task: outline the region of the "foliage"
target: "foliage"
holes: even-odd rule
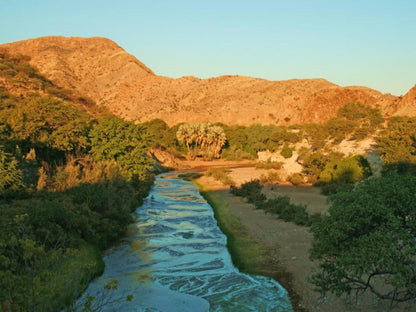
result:
[[[0,145],[0,196],[5,196],[6,193],[15,192],[23,189],[24,185],[23,184],[23,179],[22,172],[19,167],[16,159],[11,154],[4,152]]]
[[[250,181],[245,183],[240,186],[242,187],[237,187],[231,186],[230,192],[234,195],[238,196],[245,197],[249,203],[253,203],[256,207],[256,205],[262,203],[265,199],[266,201],[266,196],[261,192],[262,190],[262,185],[261,185],[259,180],[252,180]]]
[[[266,161],[259,161],[254,164],[255,168],[258,169],[265,169],[269,170],[270,169],[274,169],[278,170],[282,168],[283,163],[281,162],[279,162],[271,161],[270,158]]]
[[[276,183],[281,181],[281,179],[279,173],[275,171],[269,171],[267,175],[262,174],[260,177],[260,181],[262,184],[271,183]]]
[[[309,182],[316,183],[320,174],[324,169],[327,162],[327,157],[319,151],[315,152],[311,152],[307,149],[299,152],[300,156],[298,160],[302,163],[303,167],[303,172],[307,177]]]
[[[205,175],[209,177],[213,177],[216,180],[221,181],[223,185],[232,185],[236,183],[232,180],[232,179],[229,174],[231,172],[229,169],[223,168],[209,168],[205,173]]]
[[[179,126],[176,136],[179,142],[184,142],[188,150],[188,154],[194,157],[198,156],[202,156],[207,159],[219,158],[221,149],[225,143],[226,139],[224,131],[220,126],[212,125],[209,123],[193,123],[189,124],[183,124]]]
[[[392,117],[389,121],[387,129],[381,133],[380,137],[377,139],[378,149],[380,152],[383,163],[388,164],[404,162],[416,163],[416,117]]]
[[[303,184],[305,183],[305,179],[303,175],[300,173],[293,173],[288,177],[288,181],[292,183],[294,185],[298,185]]]
[[[371,174],[371,170],[367,161],[363,156],[355,156],[343,158],[339,155],[333,154],[330,158],[322,172],[319,175],[319,184],[338,183],[353,183],[361,180],[367,177]]]
[[[88,146],[88,140],[87,135],[89,127],[89,118],[86,114],[82,113],[72,105],[50,97],[42,97],[38,95],[34,95],[19,102],[19,105],[10,105],[6,108],[0,111],[0,122],[8,126],[13,134],[12,139],[25,142],[22,146],[27,151],[35,145],[37,146],[37,154],[47,153],[47,148],[51,149],[55,149],[63,153],[68,152],[76,152],[85,151]]]
[[[149,138],[151,148],[153,147],[176,148],[176,132],[167,125],[163,120],[159,119],[153,119],[142,124]]]
[[[289,197],[285,196],[277,196],[277,197],[269,199],[266,201],[259,207],[267,212],[274,214],[277,214],[279,218],[287,222],[293,222],[298,225],[309,225],[309,215],[307,211],[305,206],[291,203]]]
[[[341,185],[348,183],[354,183],[363,179],[371,175],[371,169],[367,160],[362,156],[352,156],[344,158],[342,153],[332,153],[325,155],[319,151],[315,152],[311,152],[303,149],[300,153],[300,157],[298,161],[302,163],[303,167],[303,173],[307,175],[308,181],[316,185],[336,184]]]
[[[293,153],[293,149],[289,147],[289,144],[287,143],[285,143],[284,146],[283,146],[280,154],[285,158],[287,159],[292,157]]]
[[[131,122],[125,122],[120,117],[110,116],[99,121],[92,129],[89,134],[91,142],[91,154],[94,159],[98,161],[116,161],[122,169],[123,176],[130,181],[140,180],[145,178],[148,172],[152,169],[154,161],[145,154],[150,146],[149,138],[145,131],[145,128],[141,125],[136,125]]]
[[[221,157],[227,160],[250,160],[256,158],[251,153],[238,149],[234,146],[233,146],[230,148],[222,150]]]
[[[316,124],[308,124],[303,126],[303,129],[309,142],[315,150],[321,149],[326,145],[326,141],[332,139],[336,145],[346,138],[350,138],[358,140],[362,140],[375,131],[383,121],[380,109],[359,103],[349,103],[339,109],[336,116],[330,119],[322,125]]]
[[[227,156],[227,159],[248,159],[247,154],[249,154],[253,157],[257,157],[257,152],[267,150],[274,151],[278,150],[280,146],[286,142],[294,144],[302,140],[302,132],[298,129],[288,129],[287,127],[270,125],[266,126],[257,124],[254,124],[247,127],[241,126],[233,126],[221,125],[224,129],[227,138],[227,142],[223,153],[223,157]],[[233,156],[238,154],[240,157]]]
[[[308,226],[317,221],[320,220],[320,215],[316,215],[310,216],[307,211],[305,206],[291,203],[289,197],[285,196],[279,196],[269,199],[262,193],[262,186],[259,180],[253,180],[243,184],[239,187],[231,186],[230,192],[235,195],[245,197],[249,203],[253,203],[256,209],[261,209],[266,212],[278,215],[279,218],[287,222],[294,222],[295,224]]]
[[[404,301],[416,299],[416,274],[414,269],[416,265],[416,245],[415,241],[416,225],[416,194],[415,189],[416,177],[408,176],[399,176],[394,174],[385,177],[369,179],[358,184],[354,189],[347,192],[339,192],[331,197],[331,205],[328,216],[312,226],[311,230],[314,236],[314,240],[311,251],[311,259],[320,261],[320,270],[313,276],[313,282],[322,293],[331,292],[339,296],[343,295],[358,294],[369,291],[379,298],[395,301]]]

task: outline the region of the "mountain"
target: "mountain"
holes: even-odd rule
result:
[[[401,99],[399,109],[393,114],[396,115],[401,115],[401,116],[405,115],[410,116],[416,116],[416,85],[411,89],[410,89],[408,93]]]
[[[41,73],[56,85],[66,89],[75,90],[92,99],[98,104],[103,105],[111,101],[121,83],[131,83],[154,73],[134,57],[126,52],[111,40],[98,37],[89,38],[71,37],[42,37],[1,45],[0,47],[10,54],[20,54],[29,56],[31,65],[39,69]]]
[[[75,90],[116,114],[132,120],[143,121],[160,118],[172,125],[181,122],[207,121],[246,125],[254,123],[269,124],[282,124],[286,125],[311,122],[323,122],[334,116],[339,108],[350,102],[359,102],[380,108],[385,116],[397,115],[402,111],[408,113],[416,112],[414,97],[415,89],[411,95],[401,98],[364,87],[341,87],[323,79],[296,79],[280,81],[270,81],[262,79],[240,76],[224,76],[206,79],[201,79],[194,77],[184,77],[176,79],[156,75],[142,63],[109,39],[97,37],[90,38],[68,37],[43,37],[0,45],[0,49],[4,49],[11,54],[21,54],[30,56],[30,63],[57,86]]]

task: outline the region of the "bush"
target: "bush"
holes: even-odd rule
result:
[[[304,177],[302,174],[298,173],[294,173],[288,177],[288,181],[292,183],[294,185],[299,185],[304,183],[305,182]]]
[[[276,214],[281,219],[287,222],[293,222],[298,225],[309,225],[319,220],[318,214],[310,218],[305,206],[291,203],[289,197],[285,196],[279,196],[268,200],[265,195],[261,191],[262,186],[258,180],[253,180],[244,184],[239,188],[232,186],[231,189],[231,193],[237,196],[242,196],[246,198],[249,203],[253,203],[256,209],[261,209],[268,213]]]
[[[264,201],[266,200],[266,196],[261,192],[263,187],[258,179],[257,179],[246,183],[242,184],[240,188],[232,186],[231,189],[231,193],[237,196],[241,196],[246,198],[249,203],[253,203],[255,206],[259,205]]]
[[[266,161],[260,161],[255,163],[255,168],[258,169],[273,169],[277,170],[281,169],[283,164],[282,162],[278,162],[272,161],[269,159]]]
[[[282,149],[281,154],[283,157],[287,159],[292,157],[293,152],[292,147],[291,149],[287,143],[285,143]]]
[[[205,173],[206,176],[208,177],[212,177],[216,180],[222,182],[223,185],[231,185],[235,184],[235,183],[229,175],[229,174],[231,171],[231,170],[224,168],[209,168]]]
[[[223,150],[221,154],[221,158],[229,160],[251,160],[255,158],[255,156],[251,153],[244,151],[240,149],[236,149],[235,147],[231,147],[233,148],[225,149]]]
[[[267,176],[264,174],[263,173],[260,177],[260,181],[262,184],[271,183],[276,183],[281,181],[281,179],[278,172],[274,171],[270,171]]]

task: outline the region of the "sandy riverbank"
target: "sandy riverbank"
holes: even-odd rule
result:
[[[389,303],[376,301],[371,295],[361,297],[357,303],[331,296],[323,298],[313,290],[313,286],[307,281],[316,265],[310,261],[308,252],[312,241],[312,236],[307,227],[300,226],[285,222],[254,208],[251,204],[247,204],[243,199],[232,195],[227,188],[219,182],[204,176],[196,181],[203,186],[205,190],[214,190],[221,201],[225,202],[228,210],[238,219],[257,242],[270,250],[277,250],[277,253],[270,253],[268,257],[274,257],[269,262],[278,261],[285,269],[286,273],[279,282],[288,290],[293,301],[295,311],[327,312],[338,311],[368,312],[383,311],[414,311],[412,306],[406,305],[394,306],[391,310]],[[300,187],[274,186],[265,188],[265,192],[270,198],[279,194],[291,197],[294,202],[307,204],[310,213],[327,210],[326,198],[320,194],[319,189],[311,187]],[[260,176],[261,171],[246,166],[240,167],[233,163],[231,167],[233,167],[231,175],[238,184]]]

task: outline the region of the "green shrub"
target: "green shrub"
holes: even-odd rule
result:
[[[288,143],[285,143],[282,149],[281,154],[283,157],[287,159],[292,157],[293,153],[293,149],[289,147]]]
[[[255,166],[256,169],[273,169],[278,170],[282,168],[283,163],[281,162],[279,162],[271,161],[270,158],[266,161],[262,161],[256,162],[254,166]]]
[[[224,149],[221,154],[221,158],[229,160],[251,160],[255,158],[255,157],[253,154],[240,149],[236,149],[235,147],[230,147],[232,148]]]
[[[242,196],[246,198],[248,202],[254,204],[255,208],[264,210],[267,213],[276,214],[281,219],[287,222],[293,222],[298,225],[309,225],[319,220],[318,214],[310,218],[305,206],[291,203],[289,197],[285,196],[279,196],[268,200],[265,195],[261,191],[262,187],[259,180],[253,180],[244,184],[239,188],[232,186],[231,189],[231,193],[237,196]]]

